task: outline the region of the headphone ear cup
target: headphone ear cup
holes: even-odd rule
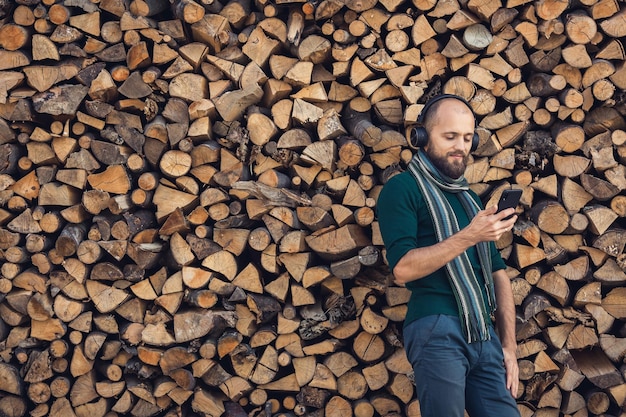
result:
[[[428,141],[428,135],[425,128],[420,126],[414,128],[414,142],[415,146],[421,148],[427,145]]]
[[[475,151],[478,148],[479,142],[480,139],[478,134],[476,133],[474,133],[472,139],[471,152]]]

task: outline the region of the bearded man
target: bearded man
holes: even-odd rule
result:
[[[502,234],[511,229],[517,219],[512,208],[498,212],[496,205],[484,210],[478,196],[469,189],[464,173],[469,154],[478,145],[478,137],[475,133],[475,117],[468,103],[461,96],[444,95],[433,98],[426,104],[418,121],[421,125],[416,132],[419,146],[406,171],[394,176],[384,186],[376,203],[380,229],[386,248],[386,258],[396,284],[406,286],[412,292],[403,328],[405,350],[413,368],[422,417],[464,417],[465,410],[472,417],[520,417],[515,400],[518,388],[518,366],[516,357],[515,308],[510,281],[505,272],[505,265],[494,244]]]

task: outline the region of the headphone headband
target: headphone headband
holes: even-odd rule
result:
[[[461,102],[467,106],[474,115],[473,109],[467,100],[460,96],[453,94],[441,94],[434,97],[427,101],[427,102],[421,111],[417,121],[423,126],[426,116],[430,108],[436,103],[442,100],[447,99],[455,99]],[[475,127],[476,125],[476,119],[475,121]]]

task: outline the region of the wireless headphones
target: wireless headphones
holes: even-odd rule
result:
[[[428,142],[428,134],[424,126],[424,121],[429,110],[435,103],[444,99],[452,98],[462,102],[474,113],[469,103],[462,97],[452,94],[441,94],[431,99],[426,103],[419,116],[417,122],[418,122],[418,126],[411,128],[409,145],[415,148],[424,147]],[[479,136],[475,131],[472,138],[471,152],[472,151],[476,150],[479,144]],[[476,118],[475,120],[475,128],[476,126]]]

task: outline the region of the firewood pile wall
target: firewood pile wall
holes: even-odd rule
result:
[[[518,403],[523,417],[622,416],[625,398],[626,308],[626,70],[623,40],[626,35],[626,5],[615,0],[318,0],[0,0],[0,416],[30,416],[393,417],[420,415],[410,368],[402,349],[402,325],[409,291],[392,285],[376,217],[376,199],[384,183],[407,165],[413,153],[404,136],[428,98],[446,92],[465,96],[476,113],[480,142],[465,175],[486,204],[493,204],[506,187],[523,189],[516,227],[496,243],[507,263],[517,307],[520,378]]]

